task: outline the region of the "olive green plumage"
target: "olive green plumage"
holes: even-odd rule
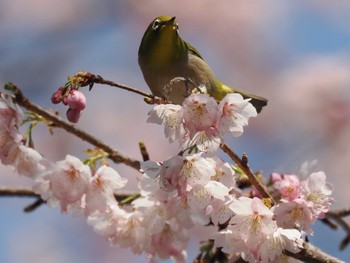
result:
[[[218,100],[221,100],[228,93],[236,92],[240,94],[245,98],[251,98],[251,102],[259,113],[263,107],[267,105],[267,99],[242,91],[230,88],[219,81],[201,55],[196,49],[180,37],[178,31],[178,25],[174,17],[164,16],[159,16],[152,21],[145,32],[140,45],[138,55],[139,64],[146,82],[154,95],[167,99],[174,103],[178,104],[182,103],[186,96],[188,96],[190,84],[183,81],[171,81],[177,78],[189,79],[197,85],[204,85],[208,94]]]

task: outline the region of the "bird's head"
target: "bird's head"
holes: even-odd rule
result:
[[[179,53],[183,47],[183,42],[179,35],[178,31],[179,27],[175,17],[165,16],[159,16],[152,21],[145,32],[140,45],[138,56],[148,60],[153,63],[167,63],[180,55]]]

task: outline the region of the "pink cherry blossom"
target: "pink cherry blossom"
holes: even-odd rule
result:
[[[228,228],[236,238],[242,240],[236,244],[231,245],[233,250],[241,251],[243,256],[245,251],[249,254],[255,253],[256,254],[260,244],[277,229],[277,225],[273,218],[273,212],[263,204],[261,200],[257,198],[240,197],[240,198],[233,200],[229,207],[235,214],[229,222]]]
[[[14,104],[10,96],[7,95],[2,93],[0,99],[0,129],[3,128],[7,129],[9,132],[13,129],[17,130],[22,121],[23,117],[23,113],[22,111],[17,104]]]
[[[281,180],[276,182],[273,186],[280,190],[281,198],[288,200],[292,200],[298,198],[300,194],[300,186],[301,184],[298,176],[294,175],[283,175]]]
[[[191,216],[194,222],[204,225],[208,224],[210,222],[210,218],[212,211],[212,206],[217,200],[224,201],[225,197],[229,195],[229,189],[224,185],[216,181],[210,181],[204,185],[195,185],[191,191],[187,195],[187,203],[191,211]]]
[[[60,202],[62,211],[67,211],[67,205],[75,202],[79,201],[82,197],[87,191],[91,175],[89,167],[85,165],[77,158],[71,155],[67,155],[65,160],[57,162],[54,170],[49,174],[45,176],[45,179],[49,181],[50,185],[50,189],[52,192],[52,196],[56,198]]]
[[[295,229],[283,229],[278,227],[273,215],[273,210],[266,207],[260,199],[256,198],[239,197],[241,198],[230,200],[229,207],[234,214],[229,222],[227,228],[222,230],[214,236],[215,245],[221,247],[224,252],[229,253],[235,253],[239,252],[241,256],[245,261],[254,263],[257,262],[271,262],[281,256],[284,250],[288,250],[294,253],[299,252],[302,246],[301,232]]]
[[[251,239],[253,236],[256,238],[260,235],[267,235],[272,233],[276,230],[277,226],[276,222],[273,219],[273,212],[267,207],[263,203],[260,198],[254,198],[240,197],[232,202],[229,207],[235,214],[230,220],[230,224],[232,224],[234,229],[239,232],[239,235],[245,240]]]
[[[211,127],[203,131],[199,131],[197,133],[196,132],[191,140],[189,137],[184,137],[184,139],[181,143],[182,149],[185,149],[195,145],[199,151],[204,152],[208,154],[215,154],[219,148],[220,144],[221,144],[222,140],[219,136],[219,132],[215,127]]]
[[[147,122],[151,123],[164,124],[164,130],[166,138],[168,138],[171,143],[177,140],[181,140],[185,132],[183,126],[183,113],[181,105],[165,104],[160,104],[162,105],[157,105],[148,113],[149,117],[148,116]]]
[[[13,103],[11,97],[6,95],[7,94],[2,94],[0,98],[0,159],[3,164],[8,165],[14,165],[19,149],[18,150],[19,143],[22,138],[18,131],[18,128],[22,121],[23,113],[17,105]]]
[[[88,189],[86,193],[85,203],[85,213],[90,214],[97,210],[102,212],[106,210],[109,205],[116,203],[114,195],[114,191],[123,188],[127,182],[127,178],[122,178],[117,171],[110,167],[105,166],[101,166],[96,172],[94,176],[90,179],[90,183]]]
[[[201,154],[193,154],[195,155],[190,155],[183,158],[183,165],[182,165],[178,180],[178,184],[182,189],[186,189],[186,191],[190,190],[194,186],[198,184],[200,185],[204,185],[208,183],[211,177],[213,177],[216,173],[214,164],[210,161],[204,158],[203,158]]]
[[[185,249],[188,243],[189,237],[186,229],[183,228],[177,224],[173,220],[160,228],[161,232],[152,235],[152,239],[151,243],[149,247],[146,251],[150,259],[155,261],[160,259],[163,260],[167,259],[171,256],[175,262],[186,262],[186,257],[187,255]]]
[[[315,219],[310,208],[307,204],[305,200],[300,198],[297,198],[292,201],[282,202],[277,205],[274,210],[275,218],[279,227],[286,228],[296,228],[312,234],[311,226]]]
[[[16,142],[13,138],[7,131],[1,130],[0,131],[0,159],[3,165],[15,165],[19,152],[20,154],[19,146],[20,144]]]
[[[302,249],[302,245],[303,241],[301,238],[301,232],[295,229],[289,229],[277,228],[271,235],[264,239],[262,239],[259,245],[255,250],[251,252],[245,251],[242,253],[242,257],[245,261],[252,262],[272,262],[281,256],[284,250],[287,250],[293,253],[298,253]]]
[[[270,182],[273,184],[278,183],[276,182],[282,181],[282,175],[278,173],[272,173],[270,176]]]
[[[207,213],[211,215],[211,219],[214,225],[223,224],[227,223],[231,218],[234,214],[234,213],[229,207],[234,198],[232,195],[228,195],[230,196],[226,196],[224,201],[217,199],[212,202],[207,208]]]
[[[132,213],[128,213],[124,219],[118,222],[116,234],[111,240],[113,243],[123,248],[130,248],[135,254],[139,254],[147,250],[151,243],[151,234],[148,230],[143,224],[143,214],[139,211],[133,211]]]
[[[198,184],[203,185],[209,182],[210,178],[216,174],[215,167],[213,162],[205,158],[200,154],[192,154],[194,155],[182,156],[176,155],[163,162],[162,166],[156,163],[148,162],[141,165],[145,170],[145,173],[149,175],[150,177],[155,178],[160,185],[160,187],[168,191],[172,191],[175,189],[177,189],[180,195],[184,194],[192,189],[193,186]]]
[[[305,199],[308,205],[312,210],[313,213],[316,218],[320,216],[323,217],[324,213],[328,212],[330,205],[333,200],[330,196],[332,193],[332,188],[330,184],[326,182],[326,176],[324,172],[317,172],[311,174],[307,180],[302,182],[301,191],[301,197]]]
[[[40,195],[41,198],[47,203],[49,207],[53,208],[58,206],[60,204],[59,200],[54,197],[53,193],[50,188],[50,181],[46,179],[44,178],[46,177],[39,177],[35,179],[35,183],[32,188],[35,193]],[[47,169],[47,174],[48,174],[52,173],[54,169],[55,169],[53,165],[51,168]]]
[[[219,105],[219,109],[221,114],[221,118],[219,124],[219,128],[222,133],[230,133],[234,136],[240,136],[243,132],[243,127],[248,125],[248,119],[251,117],[256,117],[257,113],[255,109],[248,99],[244,99],[240,94],[236,93],[232,93],[226,95],[221,101]]]
[[[218,105],[214,98],[208,96],[203,94],[192,94],[191,96],[187,97],[183,103],[183,112],[184,120],[186,128],[190,131],[190,136],[192,139],[194,135],[199,131],[205,131],[210,129],[216,127],[219,117]]]
[[[47,173],[47,169],[52,166],[52,162],[43,157],[40,153],[33,149],[25,146],[23,145],[19,145],[18,148],[18,154],[16,158],[15,167],[16,171],[21,175],[23,175],[31,178],[34,179],[41,176],[45,175]]]
[[[225,162],[220,158],[218,156],[214,156],[214,157],[207,159],[213,161],[215,165],[215,167],[216,175],[211,179],[222,183],[231,190],[232,189],[236,186],[236,182],[234,177],[235,173],[230,164],[226,162]]]
[[[88,225],[92,226],[95,232],[102,236],[111,241],[115,238],[116,232],[117,234],[118,225],[121,221],[124,222],[128,216],[128,213],[122,209],[115,203],[114,205],[108,206],[106,210],[102,212],[96,211],[87,217],[87,221]]]

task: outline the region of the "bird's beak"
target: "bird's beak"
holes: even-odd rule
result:
[[[173,17],[169,20],[167,21],[166,25],[174,25],[175,23],[176,17],[175,16]]]

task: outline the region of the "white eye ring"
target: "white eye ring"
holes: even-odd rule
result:
[[[157,30],[159,28],[160,24],[161,21],[158,19],[156,19],[153,23],[152,28],[153,30]]]

